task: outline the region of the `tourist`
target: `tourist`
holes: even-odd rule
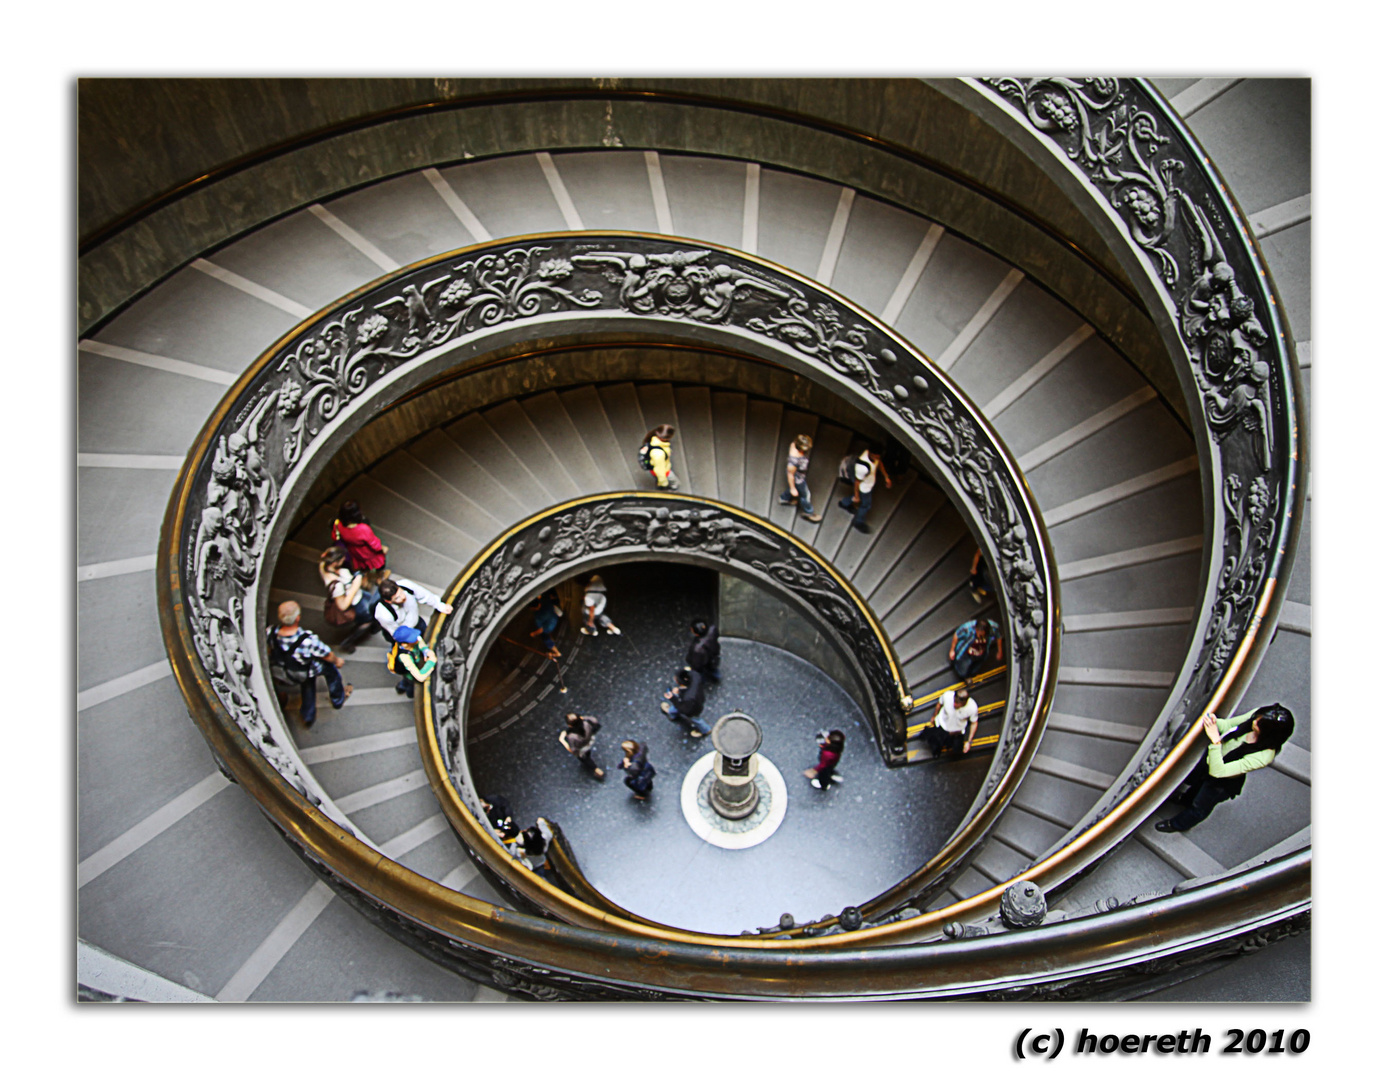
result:
[[[530,637],[541,637],[549,658],[556,661],[562,656],[553,638],[564,613],[556,590],[550,589],[532,601],[528,608],[532,615],[536,629],[531,631]]]
[[[339,545],[333,545],[321,553],[318,564],[320,577],[327,591],[324,607],[325,621],[331,626],[353,628],[346,641],[353,641],[365,627],[368,632],[376,626],[372,611],[378,597],[376,590],[365,590],[361,572],[355,573],[347,568],[348,556],[346,549]]]
[[[672,470],[671,443],[675,433],[675,428],[668,424],[662,424],[648,432],[639,451],[639,459],[641,467],[651,472],[655,479],[659,489],[677,491],[679,487],[678,479]]]
[[[592,759],[597,733],[601,727],[600,721],[591,716],[581,716],[573,711],[565,715],[565,727],[559,734],[559,741],[568,753],[576,757],[581,765],[596,779],[603,780],[606,772]]]
[[[960,687],[954,691],[942,694],[938,701],[931,725],[925,728],[923,735],[933,757],[937,757],[944,751],[958,751],[963,754],[969,753],[976,733],[978,721],[978,705],[970,696],[966,688]]]
[[[404,692],[407,698],[413,699],[415,682],[425,683],[435,667],[437,660],[436,655],[425,643],[420,631],[411,626],[397,626],[393,634],[394,644],[388,652],[386,665],[391,672],[397,675],[406,686]]]
[[[816,766],[806,769],[803,775],[809,779],[813,788],[820,790],[828,788],[832,782],[842,782],[842,778],[836,772],[837,765],[841,759],[845,743],[844,733],[837,729],[828,732],[822,731],[817,735],[817,744],[819,748],[819,757]]]
[[[852,461],[848,477],[853,489],[852,494],[841,499],[838,505],[843,509],[854,514],[852,527],[865,534],[871,532],[865,521],[872,504],[872,492],[879,474],[887,488],[891,489],[892,481],[882,463],[881,455],[871,449],[865,449],[858,458]]]
[[[508,801],[501,795],[482,795],[479,800],[489,823],[498,834],[503,842],[509,842],[518,836],[519,829],[512,816]]]
[[[809,492],[807,475],[813,441],[810,436],[802,434],[796,436],[789,448],[786,471],[788,488],[780,497],[780,505],[791,505],[798,502],[801,516],[807,521],[819,522],[824,515],[814,513],[812,500]]]
[[[1237,797],[1242,790],[1246,774],[1272,764],[1281,748],[1293,732],[1294,718],[1290,711],[1277,703],[1230,718],[1220,719],[1208,712],[1201,721],[1210,744],[1204,757],[1183,783],[1186,792],[1177,798],[1186,808],[1172,818],[1155,823],[1159,832],[1184,832],[1205,819],[1217,803]]]
[[[605,612],[607,600],[606,587],[601,576],[594,574],[587,583],[584,597],[585,625],[580,628],[580,632],[589,636],[597,636],[599,626],[609,635],[620,635],[621,631]]]
[[[277,609],[278,626],[267,627],[267,646],[272,665],[280,667],[286,678],[300,686],[301,698],[300,716],[305,726],[311,728],[316,720],[317,676],[322,675],[327,686],[332,707],[339,710],[353,690],[352,684],[344,684],[338,671],[345,663],[316,634],[300,626],[301,608],[295,601],[284,601]]]
[[[623,782],[633,792],[633,798],[639,801],[646,801],[650,796],[656,771],[649,761],[647,744],[625,739],[621,744],[624,755],[620,766],[626,774]]]
[[[372,612],[388,643],[393,646],[396,640],[394,636],[397,627],[404,626],[423,632],[427,624],[418,611],[421,601],[445,615],[451,613],[454,608],[419,584],[404,578],[393,579],[388,577],[380,582],[378,600]],[[413,695],[412,680],[404,678],[396,685],[397,693]]]
[[[965,622],[956,629],[949,651],[948,657],[958,677],[968,681],[981,671],[991,651],[995,653],[994,660],[1001,663],[1003,645],[998,624],[991,619],[977,618]]]
[[[661,711],[673,722],[689,726],[689,736],[696,739],[701,738],[711,731],[710,725],[700,718],[704,705],[704,676],[684,666],[676,675],[676,684],[662,696],[666,699],[660,705]]]
[[[361,511],[357,501],[349,500],[342,504],[332,526],[332,540],[346,550],[351,570],[363,573],[366,584],[369,588],[386,575],[386,559],[388,547],[382,543]]]
[[[695,639],[688,648],[685,660],[685,666],[700,674],[708,681],[716,684],[721,681],[720,667],[721,651],[717,624],[710,624],[702,620],[695,620],[691,625],[691,631]]]
[[[976,603],[982,603],[994,592],[988,575],[988,568],[983,558],[982,550],[977,548],[972,560],[968,586]]]

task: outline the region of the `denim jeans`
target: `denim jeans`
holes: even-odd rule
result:
[[[327,685],[331,703],[334,708],[341,708],[345,699],[345,691],[340,673],[334,664],[325,660],[322,664],[322,675]],[[310,678],[301,684],[301,718],[306,726],[312,726],[316,719],[317,676]]]
[[[687,724],[694,729],[706,735],[710,733],[713,727],[700,717],[690,717],[681,713],[668,701],[663,701],[660,706],[661,710],[672,722]]]
[[[781,494],[780,501],[782,505],[790,505],[798,500],[800,512],[807,515],[813,515],[814,511],[805,474],[797,473],[795,479],[795,494],[789,490]]]
[[[860,502],[852,524],[858,526],[865,524],[867,516],[872,504],[872,490],[860,493]],[[854,510],[853,499],[851,495],[841,499],[839,505],[846,510]]]
[[[981,656],[969,656],[966,651],[960,651],[957,655],[952,665],[957,676],[962,679],[968,679],[984,668],[988,657],[987,651]]]

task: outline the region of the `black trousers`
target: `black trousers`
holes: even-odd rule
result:
[[[965,731],[951,733],[932,725],[924,729],[923,736],[933,755],[938,756],[943,750],[962,750],[965,739]]]
[[[1234,798],[1238,794],[1221,781],[1210,776],[1206,762],[1204,758],[1188,776],[1185,783],[1193,786],[1189,792],[1189,805],[1170,820],[1174,831],[1186,831],[1207,818],[1218,803]]]

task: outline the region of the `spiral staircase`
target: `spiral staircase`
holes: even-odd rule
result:
[[[1033,258],[957,208],[945,223],[881,192],[808,168],[777,143],[739,154],[627,148],[620,136],[581,148],[525,130],[528,149],[477,156],[429,146],[417,166],[325,193],[213,243],[193,238],[176,267],[88,310],[78,356],[78,835],[79,983],[105,994],[232,1001],[349,1000],[364,993],[449,1001],[551,996],[555,989],[518,968],[468,979],[434,947],[412,948],[306,866],[228,772],[188,717],[191,687],[165,652],[155,559],[179,471],[224,397],[301,322],[376,280],[461,248],[586,232],[672,238],[688,249],[736,252],[793,272],[857,306],[933,361],[991,424],[1024,477],[1050,536],[1063,628],[1047,724],[1006,809],[918,908],[885,905],[882,926],[971,901],[1066,849],[1144,778],[1203,614],[1211,543],[1199,447],[1174,377],[1153,361],[1153,331],[1113,315],[1114,296],[1136,291],[1095,246],[1083,273],[1055,254]],[[744,510],[793,534],[849,582],[889,640],[912,699],[923,700],[954,681],[945,654],[955,625],[984,611],[963,585],[979,538],[949,492],[917,461],[876,495],[867,536],[831,505],[839,456],[890,435],[868,410],[774,363],[691,343],[632,340],[599,324],[594,341],[521,341],[488,367],[418,385],[317,461],[268,577],[264,600],[299,599],[316,630],[322,599],[313,563],[339,500],[356,497],[368,510],[398,573],[440,591],[514,524],[567,500],[649,487],[633,456],[643,432],[663,421],[677,426],[674,467],[688,493]],[[1211,891],[1310,849],[1310,528],[1304,522],[1272,635],[1223,712],[1281,699],[1299,718],[1293,741],[1243,794],[1190,834],[1157,834],[1160,798],[1047,896],[1054,918],[1039,933],[1093,926],[1086,948],[1103,953],[1105,917]],[[376,641],[355,649],[343,674],[356,688],[345,709],[306,731],[288,712],[279,718],[335,823],[419,878],[504,911],[527,907],[464,848],[422,765],[414,708],[395,694]],[[1305,387],[1310,382],[1308,86],[1296,80],[1179,80],[1154,83],[1209,155],[1244,214],[1275,282]],[[810,485],[823,522],[810,524],[777,503],[785,446],[799,432],[815,436]],[[988,961],[1009,939],[956,925],[921,938],[980,958],[988,978],[948,988],[952,996],[1012,986]],[[1188,996],[1228,995],[1210,952],[1183,969],[1123,985],[1120,997],[1154,993],[1186,977]],[[1028,217],[1025,197],[999,179],[990,197],[1040,233],[1086,226]],[[102,236],[84,255],[95,277],[119,240],[151,226],[149,217]],[[980,700],[998,704],[982,731],[999,731],[1009,685],[998,679]],[[496,105],[520,124],[547,104],[522,96]],[[827,123],[798,129],[809,147],[845,134]],[[157,213],[189,213],[196,194],[168,200]],[[411,114],[372,129],[391,139],[416,119]],[[899,767],[914,769],[925,755],[913,737]],[[1306,970],[1306,958],[1280,944],[1289,970]],[[504,958],[522,955],[502,934],[491,946]],[[869,91],[887,109],[893,83]],[[682,988],[676,996],[743,996]],[[1103,979],[1078,992],[1101,997]]]

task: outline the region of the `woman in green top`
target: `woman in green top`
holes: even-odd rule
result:
[[[1246,774],[1271,764],[1280,748],[1294,730],[1294,719],[1289,710],[1277,703],[1232,718],[1220,719],[1210,712],[1202,720],[1210,745],[1206,756],[1185,782],[1190,788],[1187,796],[1177,799],[1187,807],[1174,817],[1156,824],[1156,830],[1163,832],[1184,832],[1205,819],[1218,802],[1236,797],[1242,789]]]

